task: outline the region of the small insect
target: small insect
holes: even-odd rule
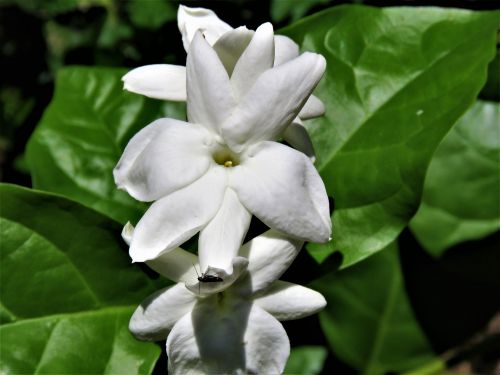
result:
[[[200,283],[207,283],[222,282],[223,280],[221,277],[214,275],[207,274],[207,272],[203,273],[201,273],[201,276],[199,275],[197,270],[194,264],[193,265],[193,266],[197,275],[197,278]],[[199,295],[201,286],[199,284]]]

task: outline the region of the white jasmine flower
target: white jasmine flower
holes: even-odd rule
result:
[[[213,282],[199,282],[196,272],[197,259],[195,255],[178,248],[147,263],[154,269],[178,284],[161,290],[146,299],[137,309],[131,319],[129,328],[138,339],[157,341],[167,338],[166,347],[169,363],[169,371],[174,374],[230,374],[239,373],[262,374],[282,374],[290,349],[289,340],[283,327],[278,320],[298,319],[316,313],[327,304],[322,295],[308,288],[287,282],[277,280],[288,267],[300,249],[302,242],[289,239],[271,230],[245,244],[233,262],[233,273],[228,275],[224,270],[209,268],[206,273],[223,281]]]
[[[231,274],[231,262],[242,242],[253,214],[270,227],[300,239],[316,242],[329,241],[331,227],[326,190],[322,181],[310,160],[304,154],[282,144],[274,142],[295,117],[324,73],[325,59],[319,54],[307,53],[273,68],[274,42],[272,26],[268,23],[258,28],[236,65],[230,79],[219,57],[199,31],[195,34],[187,58],[187,109],[189,123],[171,119],[160,119],[147,126],[131,139],[114,171],[115,183],[137,199],[143,201],[155,201],[137,225],[136,234],[131,242],[130,253],[134,261],[147,261],[175,248],[200,231],[199,250],[201,269],[204,273],[209,266],[224,269]],[[238,88],[251,87],[247,92]]]
[[[222,62],[229,76],[233,74],[238,61],[254,36],[254,31],[243,27],[234,29],[222,20],[211,10],[202,8],[192,8],[180,5],[178,11],[178,27],[181,32],[184,47],[187,52],[197,30],[200,30],[207,41],[214,48]],[[185,101],[187,93],[186,86],[186,69],[182,66],[163,64],[155,64],[137,68],[126,74],[123,78],[125,90],[158,99],[178,101]],[[295,148],[303,152],[314,160],[314,151],[312,143],[302,121],[323,115],[325,111],[323,103],[315,96],[311,95],[301,110],[281,136]],[[278,66],[299,56],[299,49],[297,44],[288,37],[276,35],[274,39],[274,55],[272,65]],[[245,84],[251,84],[251,81],[239,80],[239,91],[246,92],[251,88]]]

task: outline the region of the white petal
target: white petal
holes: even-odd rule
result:
[[[328,197],[323,183],[312,163],[304,154],[284,145],[273,142],[263,142],[249,151],[254,156],[248,156],[231,174],[230,184],[237,193],[240,200],[245,207],[271,228],[278,230],[293,237],[315,242],[325,242],[329,240],[331,232]]]
[[[275,35],[275,59],[274,64],[275,66],[280,65],[295,58],[299,55],[299,48],[297,44],[293,40],[288,37],[280,35]]]
[[[231,267],[233,258],[236,256],[248,229],[250,223],[251,215],[245,207],[240,202],[234,190],[228,188],[225,193],[223,202],[219,210],[215,216],[206,227],[201,230],[199,240],[199,246],[198,251],[201,269],[204,273],[208,266],[224,269],[229,273],[232,272]]]
[[[142,201],[153,201],[171,193],[193,182],[205,173],[213,162],[208,144],[213,137],[201,126],[172,119],[165,118],[154,122],[143,129],[133,137],[127,146],[120,160],[114,170],[115,181],[119,188],[125,189],[133,197]]]
[[[324,104],[320,99],[313,95],[311,95],[298,115],[300,119],[305,120],[321,116],[325,113],[325,108]]]
[[[176,375],[193,374],[205,374],[204,368],[194,331],[192,319],[192,311],[183,317],[177,322],[168,336],[166,343],[166,350],[168,358],[168,373]]]
[[[315,162],[315,153],[313,145],[308,133],[305,127],[301,123],[300,119],[296,118],[286,129],[283,135],[284,140],[294,148],[299,151],[300,151],[310,158],[313,163]]]
[[[182,33],[182,37],[184,48],[188,53],[190,45],[197,30],[200,30],[210,45],[213,45],[221,35],[233,29],[228,24],[218,18],[214,12],[208,9],[202,8],[191,8],[186,6],[180,5],[178,9],[177,18],[179,31]]]
[[[168,252],[162,254],[157,258],[147,261],[146,264],[151,268],[163,276],[175,282],[179,283],[194,282],[197,278],[197,272],[196,268],[198,265],[198,258],[193,254],[180,248],[176,248]]]
[[[124,83],[124,89],[128,91],[158,99],[176,101],[186,101],[186,68],[183,66],[163,64],[156,64],[139,67],[127,73],[122,79]]]
[[[237,61],[252,39],[255,32],[252,30],[248,30],[245,26],[241,26],[222,35],[213,46],[214,49],[221,60],[229,76],[231,76]]]
[[[245,356],[245,349],[248,344],[244,340],[245,333],[252,303],[242,300],[236,301],[232,300],[222,301],[224,308],[219,305],[218,298],[214,296],[200,299],[191,313],[182,318],[174,327],[168,337],[166,345],[169,362],[169,373],[180,374],[202,373],[209,374],[231,374],[245,372],[245,362],[249,360]]]
[[[128,246],[131,242],[132,241],[133,235],[135,229],[133,225],[129,222],[128,221],[122,230],[121,236]]]
[[[255,303],[279,320],[291,320],[303,318],[316,313],[326,306],[326,300],[321,294],[311,289],[299,285],[277,280],[270,288],[265,291],[263,295],[254,299]]]
[[[232,95],[232,89],[230,83],[228,74],[217,54],[208,44],[198,31],[193,40],[187,59],[186,67],[187,71],[187,106],[188,118],[190,122],[201,124],[216,133],[220,132],[220,126],[225,119],[229,118],[235,107],[236,103]]]
[[[139,339],[153,341],[164,340],[176,322],[191,311],[196,301],[196,297],[192,293],[187,290],[183,284],[178,284],[161,290],[148,297],[135,311],[130,320],[129,327],[130,331]]]
[[[226,270],[214,267],[208,267],[205,273],[193,282],[190,283],[186,282],[186,288],[187,288],[194,293],[201,296],[206,296],[228,289],[240,276],[240,275],[246,271],[248,264],[248,260],[241,257],[235,257],[232,262],[231,267],[231,273],[226,272]],[[200,278],[206,277],[207,275],[211,277],[211,280],[200,281]],[[218,281],[214,280],[214,278],[220,279]]]
[[[254,374],[280,374],[283,372],[285,365],[290,353],[290,344],[286,333],[282,325],[271,315],[254,304],[251,309],[248,321],[248,326],[244,336],[245,348],[245,355],[248,372]]]
[[[136,226],[130,249],[130,255],[134,262],[151,260],[166,252],[175,248],[190,238],[210,221],[217,211],[222,203],[223,196],[226,186],[226,176],[223,169],[215,167],[210,169],[204,176],[186,187],[175,192],[155,202],[151,206]]]
[[[245,294],[245,289],[252,293],[256,293],[266,288],[274,282],[281,276],[294,260],[303,245],[303,241],[291,239],[283,234],[274,230],[269,230],[253,239],[242,246],[238,255],[248,259],[249,263],[248,270],[251,288],[246,285],[244,280],[238,283],[238,287],[240,290],[240,294]]]
[[[222,126],[222,135],[230,147],[237,152],[246,146],[264,140],[276,140],[297,115],[305,103],[307,99],[323,75],[326,65],[325,59],[320,55],[312,53],[305,53],[295,59],[266,71],[259,77],[248,93],[239,104],[238,108],[233,114]]]
[[[235,66],[231,78],[231,83],[234,89],[236,96],[241,98],[247,93],[262,73],[272,67],[274,63],[274,35],[272,26],[269,22],[261,25],[256,31],[251,41],[240,57]]]

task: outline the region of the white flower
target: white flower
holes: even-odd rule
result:
[[[174,374],[229,374],[240,373],[263,374],[282,374],[290,349],[289,341],[283,326],[277,321],[297,319],[316,313],[327,304],[322,295],[310,289],[284,281],[276,281],[292,262],[300,249],[302,242],[289,239],[271,230],[244,245],[233,263],[233,272],[229,275],[221,269],[209,269],[206,273],[224,280],[219,282],[198,282],[196,272],[197,260],[196,256],[179,248],[150,261],[148,265],[177,284],[159,291],[146,299],[137,309],[131,319],[129,327],[132,333],[140,339],[157,341],[167,338],[166,348],[169,361],[169,370]]]
[[[222,62],[229,76],[233,74],[238,61],[254,36],[254,30],[248,30],[245,26],[234,29],[222,20],[211,10],[202,8],[192,8],[180,5],[178,11],[178,26],[182,36],[184,47],[187,53],[197,30],[200,30],[207,41],[214,48]],[[126,74],[123,78],[125,90],[158,99],[178,101],[185,101],[187,96],[186,83],[186,69],[182,66],[163,64],[155,64],[137,68]],[[302,121],[323,115],[325,111],[323,103],[315,96],[311,95],[301,110],[286,129],[282,136],[293,147],[303,152],[314,160],[314,151],[312,143]],[[297,44],[287,37],[276,35],[274,39],[274,66],[278,66],[299,56],[299,49]],[[239,90],[243,92],[247,91],[251,88],[244,85],[251,82],[241,80]]]
[[[270,227],[297,238],[317,242],[328,242],[331,232],[331,224],[325,187],[311,161],[304,154],[275,141],[295,117],[324,73],[325,59],[319,54],[307,53],[273,68],[274,40],[272,26],[268,23],[258,28],[236,64],[230,79],[219,57],[198,31],[195,35],[187,57],[187,109],[189,123],[171,119],[160,119],[145,127],[131,139],[114,171],[115,183],[137,199],[143,201],[155,201],[138,224],[130,248],[130,254],[134,261],[150,260],[180,245],[200,230],[199,251],[201,269],[204,273],[208,266],[224,269],[231,274],[231,262],[242,242],[253,214]],[[239,87],[252,87],[246,92]]]

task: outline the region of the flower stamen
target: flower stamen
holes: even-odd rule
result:
[[[238,155],[230,150],[229,148],[223,146],[218,148],[214,151],[212,155],[214,160],[217,164],[226,168],[231,168],[239,165],[240,160]]]

